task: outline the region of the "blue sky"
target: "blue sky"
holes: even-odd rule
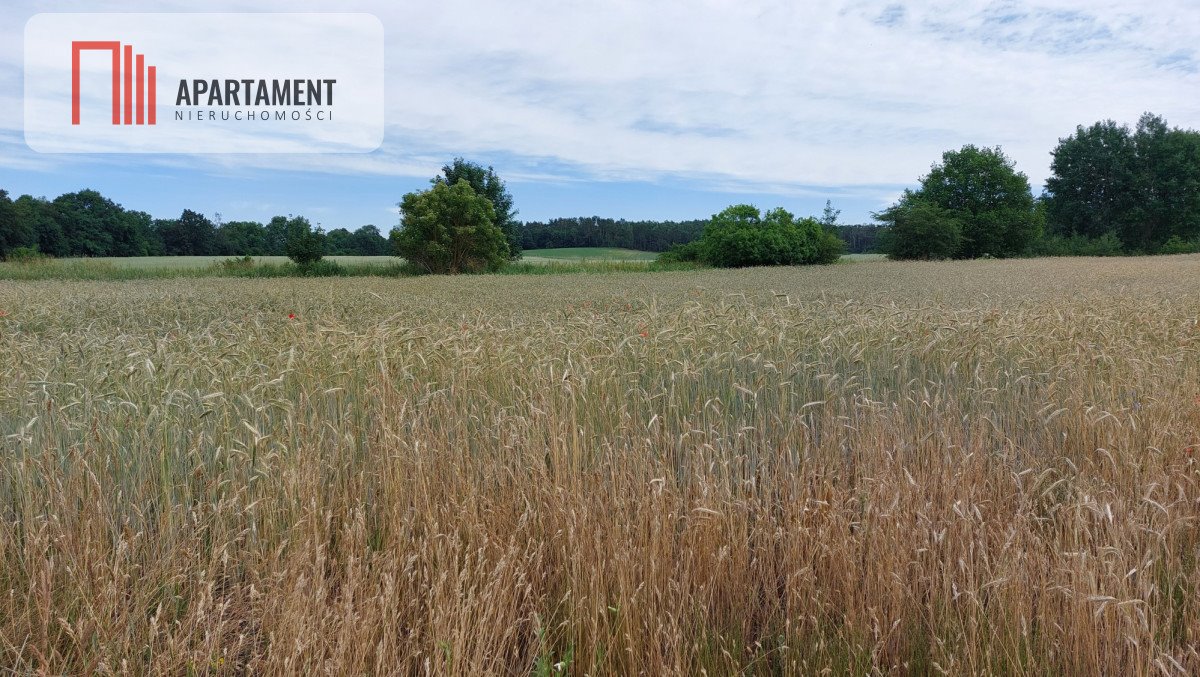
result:
[[[491,165],[507,180],[523,219],[592,215],[663,219],[704,218],[733,202],[748,202],[815,215],[830,198],[848,223],[864,221],[914,183],[945,150],[966,144],[1001,145],[1040,191],[1056,139],[1101,118],[1133,123],[1144,110],[1163,114],[1172,125],[1200,128],[1200,2],[1165,0],[1155,3],[1066,0],[981,2],[833,0],[828,2],[609,1],[283,2],[16,2],[0,6],[0,189],[48,196],[93,187],[126,206],[166,218],[190,207],[231,221],[301,213],[328,228],[397,224],[395,204],[404,193],[425,186],[443,162],[457,155]],[[386,34],[386,130],[382,148],[366,155],[42,155],[25,146],[22,129],[22,28],[37,12],[172,11],[248,11],[358,11],[378,15]]]

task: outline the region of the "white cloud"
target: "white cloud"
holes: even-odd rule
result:
[[[944,150],[967,143],[1002,145],[1037,185],[1047,176],[1050,148],[1077,125],[1107,118],[1133,122],[1145,109],[1161,113],[1173,124],[1200,128],[1200,55],[1200,6],[1192,0],[1166,0],[1156,3],[1069,0],[984,2],[855,0],[839,3],[614,0],[610,2],[386,2],[330,3],[267,1],[253,4],[254,11],[367,11],[381,17],[387,34],[387,133],[383,150],[371,155],[292,158],[261,156],[216,159],[224,169],[270,167],[427,176],[451,153],[506,158],[516,176],[650,180],[684,175],[709,184],[788,192],[821,185],[883,196],[895,191],[876,187],[913,183]],[[13,103],[20,74],[20,28],[39,3],[6,3],[0,36],[0,103]],[[135,2],[123,8],[133,11],[185,10],[182,2]],[[20,129],[19,107],[8,105],[0,129]],[[239,3],[212,2],[209,11],[247,9]],[[55,11],[87,11],[83,3],[61,3]],[[195,159],[201,169],[214,160]]]

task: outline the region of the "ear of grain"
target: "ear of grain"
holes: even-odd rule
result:
[[[0,664],[18,673],[289,674],[331,673],[548,674],[858,673],[1193,674],[1200,672],[1199,472],[1187,448],[1200,444],[1200,301],[1194,293],[1200,257],[845,266],[820,269],[404,280],[186,280],[109,283],[20,282],[0,289]]]

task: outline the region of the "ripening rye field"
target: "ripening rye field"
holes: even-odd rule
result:
[[[0,287],[0,664],[15,673],[224,674],[870,674],[1185,675],[1200,672],[1200,467],[1189,449],[1200,442],[1200,256],[1152,258],[848,264],[804,269],[390,279],[194,279],[117,282],[4,282]]]

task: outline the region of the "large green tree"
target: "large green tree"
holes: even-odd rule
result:
[[[110,256],[114,248],[114,235],[122,248],[128,244],[127,229],[122,208],[95,190],[86,189],[73,193],[63,194],[54,200],[55,212],[67,243],[68,254],[75,256]]]
[[[435,181],[429,190],[405,194],[400,204],[402,217],[401,228],[392,231],[391,238],[395,254],[427,272],[446,273],[474,272],[499,269],[510,257],[505,234],[495,225],[493,204],[488,198],[477,194],[468,181],[461,179],[452,185],[442,181]]]
[[[967,145],[959,150],[944,153],[940,164],[933,165],[929,174],[922,178],[920,187],[911,197],[947,210],[961,225],[962,239],[955,258],[1006,257],[1022,254],[1041,236],[1041,230],[1029,182],[1025,174],[1016,171],[1013,163],[999,147],[990,148]]]
[[[165,255],[215,255],[219,253],[216,246],[216,227],[207,217],[197,212],[185,209],[178,219],[158,222],[158,233],[163,243]]]
[[[22,195],[13,202],[13,209],[18,221],[28,225],[34,233],[35,241],[41,253],[53,256],[69,256],[70,250],[57,214],[57,208],[53,203],[43,198],[35,198],[29,195]]]
[[[1163,118],[1147,113],[1140,119],[1133,137],[1136,154],[1136,168],[1133,207],[1119,234],[1127,249],[1154,252],[1172,237],[1187,241],[1194,240],[1200,233],[1200,132],[1169,127]]]
[[[11,251],[20,247],[35,247],[37,243],[36,233],[28,222],[19,218],[18,211],[9,197],[7,191],[0,189],[0,259],[5,258]]]
[[[1065,237],[1078,236],[1093,239],[1121,230],[1135,203],[1136,150],[1130,129],[1110,120],[1096,123],[1089,127],[1078,126],[1074,135],[1061,140],[1052,153],[1051,175],[1046,182],[1044,199],[1048,232]]]
[[[1064,238],[1079,237],[1095,240],[1111,234],[1119,238],[1125,252],[1154,252],[1169,241],[1193,241],[1200,237],[1200,132],[1170,127],[1162,117],[1147,113],[1140,118],[1135,130],[1108,120],[1086,128],[1078,127],[1073,135],[1060,140],[1053,153],[1052,174],[1047,180],[1045,197],[1048,232]]]
[[[504,181],[500,179],[491,166],[486,167],[459,157],[442,167],[442,175],[434,178],[431,182],[453,185],[463,179],[470,184],[475,193],[488,199],[492,204],[494,213],[493,222],[504,234],[507,243],[510,260],[517,260],[521,255],[521,235],[518,222],[514,219],[517,213],[514,207],[514,201]]]

